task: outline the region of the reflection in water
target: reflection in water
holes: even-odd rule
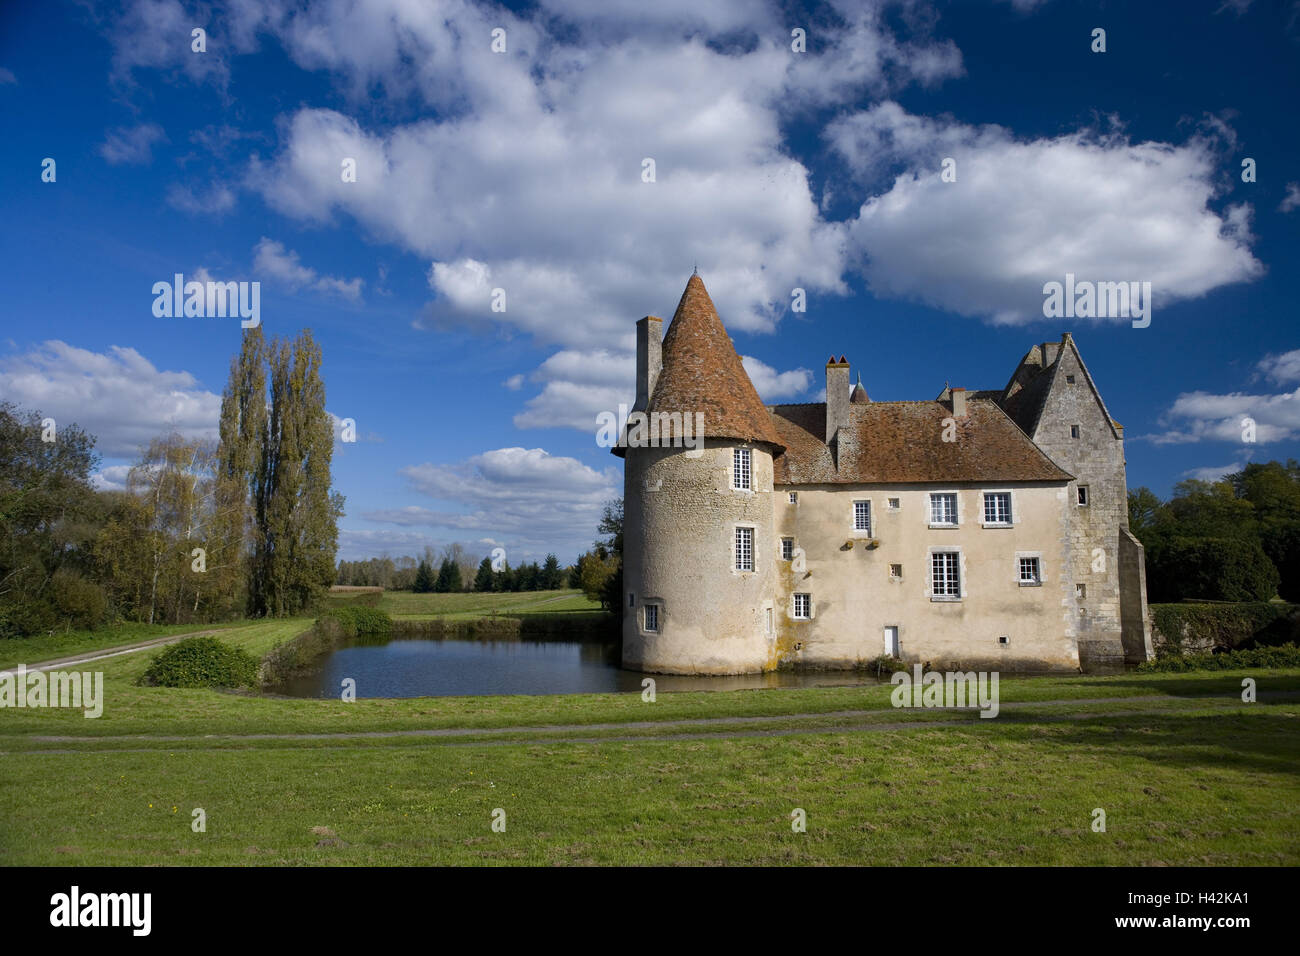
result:
[[[619,645],[595,643],[426,639],[357,643],[323,656],[311,672],[267,689],[271,693],[297,697],[338,698],[344,678],[354,678],[358,698],[522,694],[531,695],[641,691],[643,678],[653,676],[658,692],[868,684],[876,682],[873,675],[850,673],[799,674],[786,672],[723,677],[651,675],[619,669]]]

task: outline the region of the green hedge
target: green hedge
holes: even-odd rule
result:
[[[388,614],[373,608],[356,605],[350,605],[331,609],[321,614],[318,620],[336,620],[349,638],[365,635],[389,635],[392,629],[392,621]]]
[[[1199,654],[1183,656],[1168,656],[1139,664],[1138,672],[1176,672],[1228,670],[1247,668],[1277,668],[1300,667],[1300,647],[1289,643],[1279,646],[1239,650],[1216,654]]]
[[[1245,647],[1278,645],[1288,641],[1300,641],[1300,612],[1295,605],[1265,602],[1212,604],[1200,603],[1150,604],[1152,622],[1168,643],[1159,649],[1161,654],[1183,654],[1185,646],[1202,647],[1206,646],[1231,650]]]
[[[258,661],[242,649],[228,645],[210,636],[187,638],[168,647],[151,662],[140,682],[147,685],[186,688],[253,686],[257,681]]]

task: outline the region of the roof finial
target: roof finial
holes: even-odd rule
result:
[[[698,274],[698,263],[696,262],[694,266],[692,275],[695,276],[699,275]]]

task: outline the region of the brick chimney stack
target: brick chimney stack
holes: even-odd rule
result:
[[[953,416],[955,418],[964,418],[967,414],[967,396],[965,388],[957,387],[951,387],[951,401]]]

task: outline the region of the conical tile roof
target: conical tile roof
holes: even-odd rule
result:
[[[662,345],[662,369],[649,403],[648,412],[704,413],[704,437],[764,442],[779,450],[784,448],[767,410],[756,392],[699,276],[691,275]]]

